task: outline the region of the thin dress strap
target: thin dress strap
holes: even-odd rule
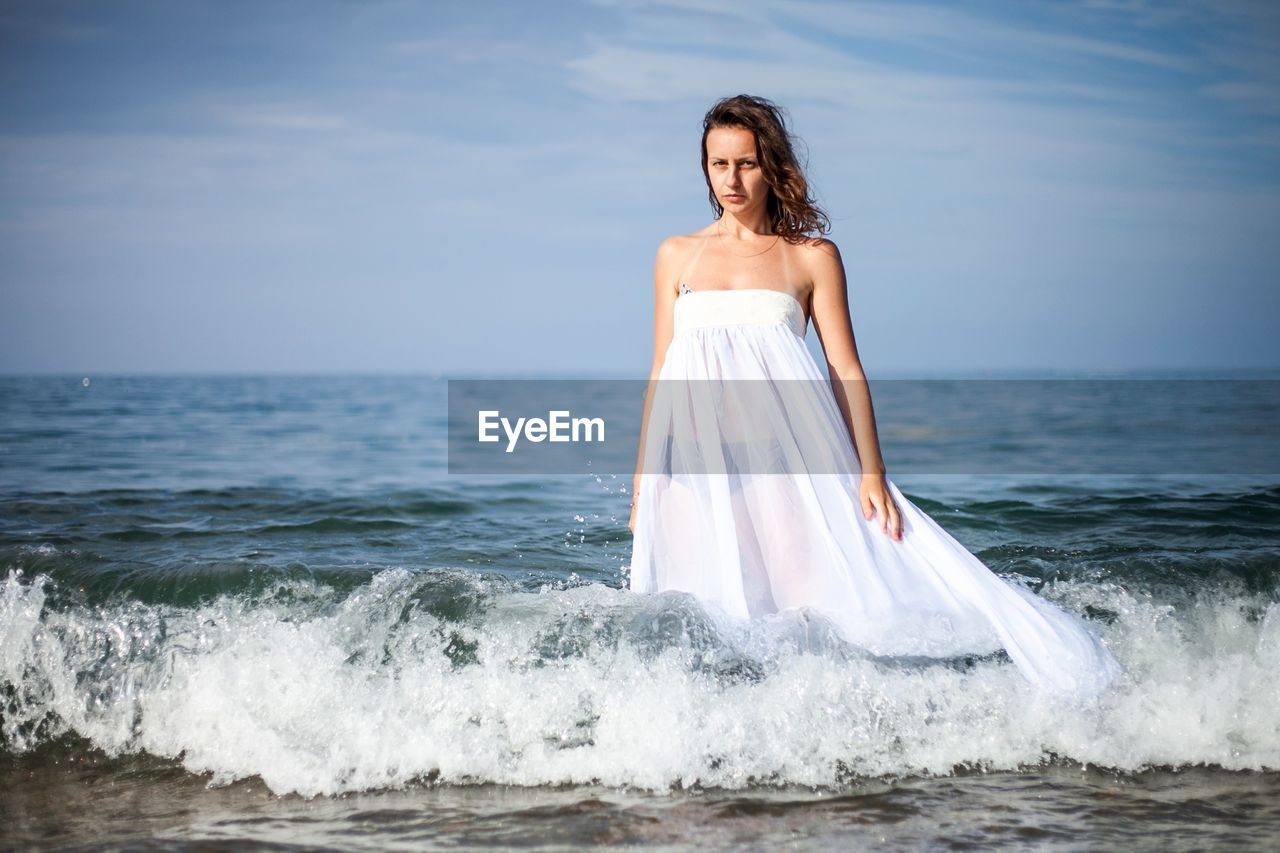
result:
[[[783,276],[783,284],[787,289],[788,294],[793,292],[794,283],[792,279],[789,260],[789,253],[784,249],[787,247],[780,247],[783,249],[782,254]],[[783,242],[779,236],[778,241]]]
[[[687,283],[690,275],[696,266],[704,248],[706,247],[710,235],[703,238],[698,248],[680,278],[680,293],[694,292]]]

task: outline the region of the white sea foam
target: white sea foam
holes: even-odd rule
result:
[[[988,658],[962,666],[871,659],[840,642],[821,620],[794,613],[757,624],[747,633],[723,625],[683,594],[642,596],[596,584],[531,592],[469,574],[387,570],[345,597],[316,582],[289,582],[253,599],[226,596],[200,607],[127,604],[49,607],[45,581],[10,574],[0,587],[0,689],[12,698],[1,721],[7,749],[26,749],[69,730],[111,754],[139,750],[172,757],[219,783],[260,775],[273,791],[315,795],[406,784],[424,778],[528,785],[595,782],[660,790],[697,784],[735,788],[757,783],[834,784],[853,776],[949,773],[959,766],[1011,768],[1056,757],[1125,770],[1204,763],[1239,769],[1280,768],[1280,607],[1241,593],[1208,592],[1175,606],[1107,584],[1059,584],[1045,593],[1077,611],[1089,606],[1118,614],[1099,629],[1127,672],[1094,706],[1067,710],[1041,701],[1009,662]]]

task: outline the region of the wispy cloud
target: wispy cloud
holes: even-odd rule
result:
[[[283,318],[297,306],[333,336],[320,342],[294,331],[298,364],[333,358],[332,340],[350,340],[351,368],[378,369],[361,352],[417,352],[425,369],[565,368],[590,360],[615,371],[648,362],[651,252],[664,235],[704,223],[709,213],[696,159],[701,113],[716,96],[761,93],[788,107],[810,151],[815,185],[836,220],[860,315],[891,319],[858,330],[875,365],[935,363],[960,325],[991,367],[1080,351],[1082,360],[1212,361],[1216,343],[1186,334],[1198,316],[1267,315],[1280,260],[1271,232],[1280,217],[1280,6],[1245,1],[984,4],[727,0],[614,0],[510,7],[502,17],[475,5],[343,4],[323,8],[267,3],[233,17],[204,2],[106,11],[93,3],[13,3],[0,11],[0,71],[31,84],[0,92],[0,251],[5,257],[0,365],[60,364],[58,342],[72,334],[57,305],[84,308],[73,335],[111,351],[106,332],[189,298],[223,319],[271,305]],[[175,366],[216,366],[231,332],[192,318],[196,348]],[[1274,337],[1257,334],[1252,351],[1280,358]],[[1043,347],[1028,333],[999,349],[1007,329],[1042,329]],[[908,337],[900,325],[905,305],[914,305]],[[1096,339],[1091,350],[1073,348],[1075,335]],[[949,364],[964,366],[964,353],[945,352]]]
[[[1068,59],[1072,57],[1101,58],[1168,69],[1189,70],[1195,67],[1194,60],[1175,52],[1148,48],[1116,40],[1062,33],[1030,25],[1013,25],[981,15],[971,8],[948,4],[800,2],[788,5],[786,13],[834,35],[885,41],[959,59],[973,59],[983,55],[993,58],[1035,58],[1038,65]]]
[[[883,127],[868,133],[895,135],[905,149],[968,146],[1051,152],[1067,145],[1080,154],[1106,149],[1118,154],[1128,147],[1134,159],[1164,158],[1163,173],[1176,158],[1216,152],[1226,162],[1239,152],[1258,164],[1257,177],[1274,179],[1275,162],[1256,161],[1257,153],[1232,147],[1268,136],[1265,124],[1280,107],[1280,88],[1266,75],[1239,80],[1242,69],[1267,64],[1273,72],[1276,41],[1249,37],[1243,10],[1233,18],[1196,4],[1160,9],[1138,4],[1102,4],[1079,12],[1057,7],[1028,7],[1044,13],[1016,24],[947,4],[797,2],[789,4],[676,2],[658,5],[624,4],[625,24],[620,34],[595,38],[589,53],[568,63],[579,89],[598,98],[658,102],[672,98],[705,99],[710,92],[763,91],[787,101],[821,104],[817,113],[857,110]],[[1225,135],[1208,113],[1215,101],[1227,101],[1247,114],[1253,128]],[[1099,24],[1088,16],[1123,17],[1131,41],[1073,33]],[[1234,44],[1233,65],[1226,71],[1201,57]],[[1215,19],[1225,28],[1206,35],[1188,25]],[[1180,27],[1164,37],[1138,28]],[[1190,40],[1196,50],[1160,46]],[[660,38],[661,32],[680,32],[680,38]]]

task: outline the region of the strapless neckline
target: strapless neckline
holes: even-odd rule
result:
[[[736,325],[759,322],[781,322],[801,338],[805,336],[809,320],[799,298],[780,290],[762,287],[748,288],[718,288],[694,290],[682,282],[677,307],[689,296],[703,295],[710,298],[699,303],[688,304],[676,313],[688,316],[690,312],[698,318],[692,325],[699,326]],[[716,299],[726,294],[736,294],[734,299]],[[762,310],[748,308],[754,306],[773,306]],[[702,310],[695,310],[695,304],[700,305]],[[684,325],[677,319],[677,327]],[[754,301],[746,297],[756,297]],[[723,306],[714,309],[710,306]]]
[[[791,294],[771,288],[719,288],[698,290],[686,289],[681,292],[680,299],[690,295],[705,294],[748,293],[770,293],[779,295],[790,301],[800,308],[803,316],[803,306],[797,298]]]

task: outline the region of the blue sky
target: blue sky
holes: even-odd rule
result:
[[[1280,366],[1280,4],[1268,2],[889,3],[677,0],[673,2],[5,2],[0,21],[0,372],[408,372],[450,375],[646,375],[652,353],[652,259],[659,241],[712,221],[698,161],[701,115],[717,97],[743,92],[767,96],[787,108],[847,265],[854,328],[870,375],[989,370]]]

